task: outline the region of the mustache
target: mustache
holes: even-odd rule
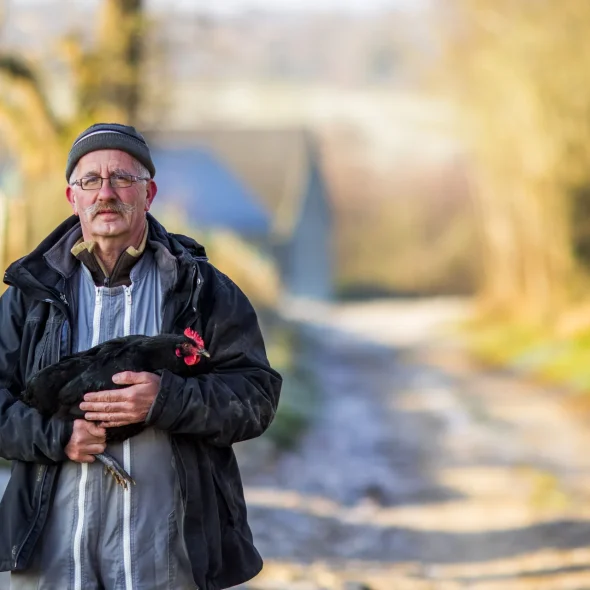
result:
[[[102,212],[111,212],[121,214],[126,214],[134,212],[136,209],[136,205],[127,204],[120,201],[110,201],[112,202],[104,203],[98,202],[84,209],[84,212],[87,217],[91,219]]]

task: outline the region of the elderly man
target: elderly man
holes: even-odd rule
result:
[[[239,584],[257,574],[263,563],[252,542],[233,443],[261,435],[272,420],[278,401],[282,378],[269,367],[255,312],[245,296],[232,281],[207,262],[204,248],[188,237],[169,233],[148,213],[156,194],[155,169],[146,141],[132,126],[100,123],[79,134],[70,151],[66,168],[66,195],[74,213],[28,255],[11,265],[4,276],[9,287],[0,301],[0,456],[13,461],[12,475],[0,506],[0,571],[11,571],[11,588],[47,590],[139,590],[190,589],[215,590]],[[18,399],[24,385],[35,372],[72,352],[85,350],[108,339],[130,334],[180,333],[188,326],[202,334],[211,357],[212,372],[186,379],[164,370],[161,375],[125,371],[112,379],[126,388],[88,393],[82,406],[86,417],[71,423],[43,417]],[[108,477],[93,456],[104,451],[106,428],[141,422],[148,426],[142,433],[122,443],[109,445],[109,450],[138,484],[125,490]]]

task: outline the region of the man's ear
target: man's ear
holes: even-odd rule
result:
[[[157,193],[157,186],[154,180],[150,179],[147,183],[146,190],[146,198],[145,211],[148,212]]]
[[[73,212],[75,215],[79,215],[76,204],[75,199],[74,191],[70,185],[69,184],[66,188],[66,197],[71,206],[72,206]]]

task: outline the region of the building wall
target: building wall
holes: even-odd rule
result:
[[[300,217],[294,232],[291,242],[287,245],[284,258],[286,263],[283,268],[283,279],[286,290],[293,295],[318,299],[329,299],[333,294],[332,273],[332,256],[331,221],[323,182],[316,165],[310,166],[307,187],[307,195],[304,201]]]

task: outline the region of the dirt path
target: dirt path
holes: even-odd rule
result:
[[[303,323],[317,346],[309,352],[309,365],[319,372],[325,402],[299,448],[265,467],[245,460],[245,486],[255,537],[268,565],[248,589],[354,589],[364,582],[370,589],[539,588],[590,588],[590,429],[575,420],[558,396],[508,376],[488,375],[469,365],[444,327],[465,312],[456,302],[395,303],[327,308],[290,307],[290,313]]]

